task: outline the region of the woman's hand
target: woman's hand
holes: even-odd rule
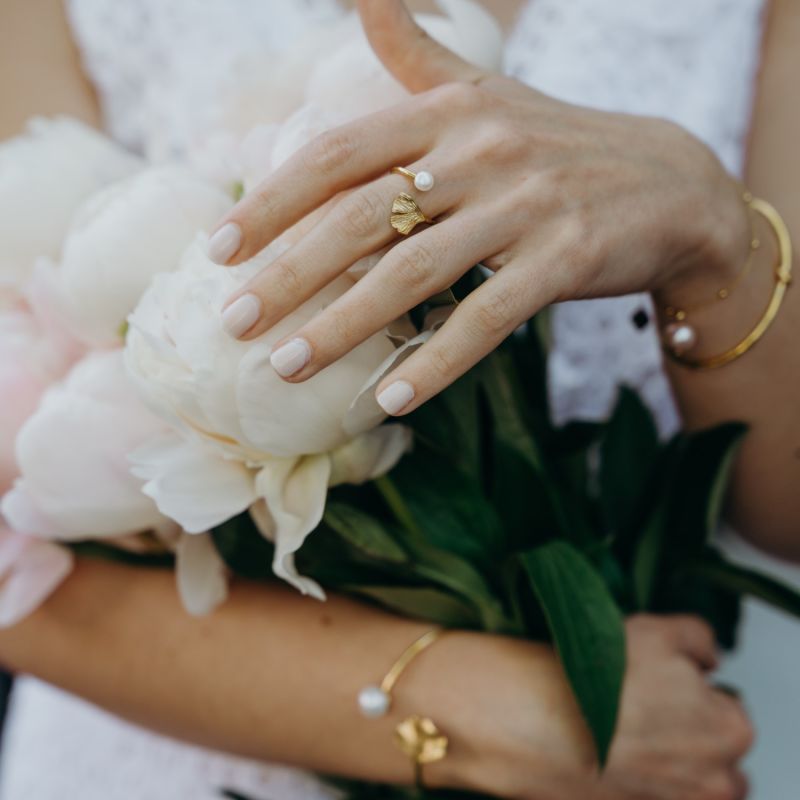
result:
[[[414,306],[454,283],[478,261],[498,274],[464,300],[437,334],[377,387],[379,400],[389,414],[406,413],[432,397],[493,349],[521,323],[550,302],[660,289],[700,272],[718,271],[720,286],[746,255],[749,229],[739,191],[712,154],[694,138],[668,122],[580,108],[556,101],[512,79],[485,75],[427,37],[415,24],[400,0],[360,0],[361,13],[373,46],[389,70],[417,95],[399,105],[330,132],[313,141],[245,198],[225,219],[211,242],[211,255],[221,263],[236,265],[253,256],[283,231],[339,193],[343,193],[311,231],[229,300],[223,318],[231,334],[245,339],[258,336],[359,259],[395,243],[366,277],[318,316],[275,346],[272,364],[287,381],[303,382]],[[437,222],[403,239],[389,224],[392,201],[402,191],[413,195],[424,213]],[[406,177],[388,172],[393,165],[428,171],[436,178],[431,191],[417,191]]]
[[[525,800],[744,800],[748,785],[737,764],[752,744],[752,730],[739,702],[709,686],[706,673],[717,664],[712,631],[697,618],[637,616],[627,621],[628,666],[617,733],[605,772],[598,774],[592,743],[557,661],[545,648],[528,643],[460,633],[447,637],[419,659],[414,680],[403,689],[414,693],[410,704],[429,710],[445,730],[454,732],[452,754],[439,764],[425,768],[428,781]]]

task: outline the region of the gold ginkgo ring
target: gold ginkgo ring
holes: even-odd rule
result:
[[[413,197],[404,192],[396,196],[392,204],[390,222],[393,228],[404,236],[410,234],[417,225],[423,222],[432,223],[433,221],[424,214]]]
[[[424,192],[430,191],[434,187],[435,181],[434,177],[430,171],[422,170],[416,173],[405,167],[396,166],[391,169],[392,173],[402,175],[410,179],[417,190]]]

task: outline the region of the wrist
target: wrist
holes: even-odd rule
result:
[[[444,760],[425,768],[426,785],[482,792],[505,797],[526,796],[544,799],[564,795],[564,786],[581,784],[596,770],[593,744],[558,661],[549,647],[501,637],[452,631],[421,658],[409,697],[418,712],[429,714],[450,740],[450,751]]]
[[[687,204],[686,211],[679,223],[685,230],[683,251],[675,257],[672,269],[666,273],[664,279],[652,292],[656,305],[661,308],[671,307],[679,308],[715,294],[736,281],[747,261],[753,235],[754,218],[744,198],[744,189],[726,173],[720,164],[714,159],[714,165],[701,176],[694,200]]]

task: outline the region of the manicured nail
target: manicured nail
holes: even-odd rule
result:
[[[214,233],[209,240],[208,247],[208,254],[210,259],[215,263],[221,265],[225,265],[236,253],[240,249],[242,241],[242,231],[239,225],[232,223],[227,223]]]
[[[225,331],[233,338],[239,338],[252,328],[262,315],[262,304],[260,298],[253,294],[245,294],[237,299],[222,311],[222,325]]]
[[[415,391],[411,384],[406,381],[399,380],[391,384],[377,395],[377,402],[388,415],[395,415],[402,411],[415,397]]]
[[[311,360],[311,347],[305,339],[296,338],[291,340],[272,352],[270,359],[272,366],[281,377],[290,377],[300,371]]]

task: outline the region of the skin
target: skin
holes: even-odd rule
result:
[[[452,737],[452,752],[445,761],[425,769],[429,784],[497,791],[502,797],[536,800],[582,797],[598,800],[738,800],[746,795],[746,783],[737,766],[753,736],[740,704],[708,686],[707,673],[716,660],[710,631],[695,619],[637,617],[628,622],[628,666],[618,735],[606,773],[598,777],[589,738],[555,656],[546,646],[454,631],[415,661],[398,686],[393,714],[383,721],[364,721],[354,712],[357,689],[380,678],[394,660],[427,627],[335,596],[323,606],[284,588],[236,582],[230,602],[210,618],[188,618],[179,603],[171,573],[81,560],[74,574],[40,610],[14,628],[0,631],[0,659],[11,670],[33,674],[150,728],[221,750],[364,778],[403,782],[410,780],[410,765],[391,747],[391,726],[410,712],[423,709]],[[37,112],[64,111],[62,96],[75,98],[75,110],[89,120],[98,118],[85,79],[75,70],[74,52],[67,41],[53,45],[41,10],[18,0],[3,6],[0,29],[11,43],[26,31],[28,53],[52,53],[64,95],[48,91],[51,70],[26,69],[23,55],[11,62],[0,47],[0,76],[11,66],[27,81],[27,91],[0,95],[4,130],[16,131],[31,112],[29,92],[42,101]],[[66,35],[63,18],[53,3],[61,34]]]
[[[487,791],[518,800],[558,800],[585,797],[600,800],[736,800],[745,797],[746,782],[736,765],[751,744],[752,731],[738,702],[711,688],[704,673],[717,663],[712,634],[703,622],[690,618],[635,617],[628,622],[628,668],[619,727],[607,772],[598,778],[590,741],[556,658],[548,647],[499,637],[453,631],[416,659],[398,683],[391,715],[381,720],[363,720],[354,701],[360,688],[381,678],[403,649],[430,627],[332,596],[324,607],[285,588],[237,582],[228,603],[210,617],[188,618],[180,605],[171,573],[87,560],[46,605],[13,629],[0,631],[0,654],[7,665],[55,684],[149,728],[216,749],[369,780],[408,782],[412,774],[407,760],[392,745],[392,727],[408,715],[424,710],[452,739],[450,756],[424,771],[429,785]]]
[[[681,128],[661,120],[584,109],[554,100],[512,79],[482,73],[430,39],[415,24],[401,0],[361,0],[358,4],[370,41],[386,67],[414,94],[408,101],[317,137],[252,192],[219,224],[239,226],[242,244],[224,263],[234,265],[246,261],[293,224],[342,193],[304,237],[228,300],[226,307],[246,293],[257,298],[261,316],[240,338],[251,339],[263,333],[358,259],[394,244],[373,270],[341,298],[274,347],[299,339],[307,343],[308,362],[285,380],[302,383],[418,303],[451,285],[478,261],[496,271],[495,276],[466,298],[431,340],[380,382],[376,396],[398,381],[412,390],[413,398],[395,414],[407,414],[449,385],[540,309],[554,302],[650,291],[658,308],[692,305],[735,282],[747,255],[751,221],[737,185],[707,148]],[[745,419],[753,429],[737,465],[732,504],[733,519],[756,543],[789,557],[800,557],[800,494],[794,489],[800,476],[800,415],[796,414],[800,352],[795,346],[800,314],[797,292],[790,292],[778,321],[754,351],[723,369],[703,372],[669,368],[689,427],[705,426],[732,419]],[[785,132],[780,165],[768,166],[763,126],[797,131],[797,111],[769,97],[791,95],[798,11],[784,0],[773,11],[795,32],[772,35],[777,53],[768,58],[763,107],[780,106],[756,127],[750,176],[754,190],[768,189],[800,241],[800,216],[796,202],[797,167]],[[776,251],[769,229],[756,220],[764,246],[757,252],[755,268],[727,302],[691,316],[700,333],[700,356],[725,351],[751,330],[767,305]],[[411,190],[435,225],[421,226],[403,240],[387,222],[392,199],[411,185],[406,178],[388,173],[393,164],[432,171],[437,185],[425,194]]]

